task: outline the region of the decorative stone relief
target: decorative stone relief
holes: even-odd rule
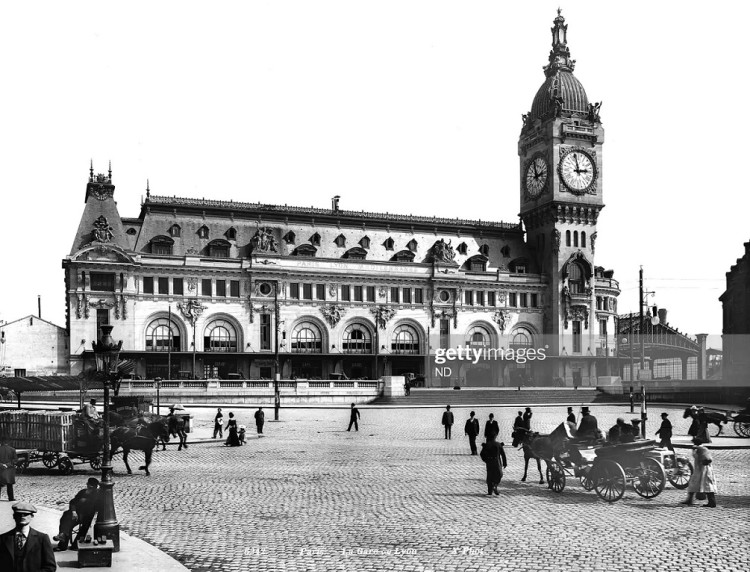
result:
[[[396,309],[385,306],[377,306],[370,310],[373,315],[375,319],[376,325],[381,329],[385,329],[386,325],[393,317],[396,313]]]
[[[590,241],[592,254],[595,253],[595,244],[598,234],[599,233],[595,232],[590,235]]]
[[[203,305],[197,300],[189,300],[184,303],[178,303],[177,305],[184,318],[193,326],[194,326],[200,316],[207,307]]]
[[[329,284],[328,285],[328,290],[329,296],[334,297],[335,297],[337,293],[338,285],[337,283],[331,283]]]
[[[328,324],[332,327],[336,326],[346,312],[346,308],[341,306],[333,305],[329,305],[325,306],[321,306],[320,310]]]
[[[122,318],[123,320],[127,320],[128,315],[127,314],[127,305],[128,297],[123,295],[122,298]]]
[[[501,291],[497,293],[497,298],[499,303],[504,305],[506,303],[507,297],[507,293],[503,291]]]
[[[573,321],[578,320],[584,322],[584,327],[588,330],[589,309],[584,306],[574,306],[566,309],[565,324],[565,329],[567,329],[569,321]]]
[[[500,332],[504,332],[506,326],[506,322],[507,318],[503,311],[496,311],[494,314],[493,319],[498,326]]]
[[[197,289],[198,279],[193,277],[189,278],[187,278],[187,282],[188,290],[192,292],[196,290]]]
[[[115,302],[114,307],[115,315],[115,319],[120,319],[121,297],[121,295],[117,294],[119,295],[115,295]]]
[[[455,252],[450,240],[446,245],[445,239],[440,239],[434,243],[430,250],[432,258],[435,262],[453,263],[455,258]]]
[[[273,229],[266,227],[260,227],[250,241],[252,252],[277,252],[277,243],[273,233]]]
[[[109,225],[106,218],[102,215],[100,215],[93,224],[95,228],[92,234],[94,241],[101,242],[109,242],[113,236],[113,234]]]
[[[386,298],[387,294],[387,287],[383,286],[379,286],[378,289],[378,296],[381,298]]]
[[[82,314],[82,310],[84,302],[84,294],[80,293],[77,293],[76,296],[77,296],[76,317],[77,319],[81,319]]]
[[[97,299],[99,300],[89,302],[89,306],[99,309],[108,309],[113,308],[115,304],[113,301],[109,300],[101,299]]]
[[[561,232],[557,229],[553,229],[553,250],[555,254],[558,254],[560,250],[561,240]],[[592,250],[593,248],[593,235],[592,237]]]

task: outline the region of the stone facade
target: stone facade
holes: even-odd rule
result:
[[[24,375],[35,376],[62,374],[67,374],[70,366],[69,361],[70,355],[68,334],[65,329],[32,315],[11,322],[0,324],[0,366],[4,369],[0,373],[11,377],[19,370],[25,371]]]
[[[722,347],[723,351],[723,378],[725,382],[750,385],[750,318],[750,295],[748,291],[748,285],[750,278],[750,241],[744,244],[745,252],[730,269],[726,274],[726,289],[719,299],[722,303],[723,311]]]
[[[619,289],[610,272],[594,265],[597,216],[602,208],[602,130],[597,106],[588,106],[584,90],[572,76],[562,17],[557,16],[546,80],[525,120],[518,147],[521,160],[521,224],[340,210],[337,196],[330,209],[157,196],[147,193],[138,218],[121,218],[114,200],[112,173],[89,176],[84,212],[70,254],[65,261],[70,339],[94,340],[99,324],[110,321],[141,376],[269,379],[277,370],[282,379],[368,378],[426,373],[427,385],[595,385],[614,351],[606,329],[614,320]],[[438,375],[433,360],[437,351],[459,346],[482,350],[544,350],[547,360],[460,360]],[[71,355],[71,372],[80,371],[92,356],[80,348]]]

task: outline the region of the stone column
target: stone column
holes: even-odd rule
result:
[[[696,334],[697,339],[699,344],[698,367],[698,379],[702,380],[706,379],[706,358],[707,334]]]

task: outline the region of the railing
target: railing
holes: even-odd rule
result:
[[[168,380],[159,382],[159,390],[201,390],[205,391],[214,390],[259,390],[274,391],[274,382],[266,380]],[[328,389],[377,390],[380,386],[381,382],[377,380],[291,380],[279,380],[278,385],[280,389],[306,392],[312,389]],[[157,391],[157,384],[152,380],[123,380],[120,387],[120,391],[136,393],[146,391]]]

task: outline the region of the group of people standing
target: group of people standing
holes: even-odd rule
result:
[[[245,444],[246,436],[246,429],[245,425],[238,425],[234,415],[231,411],[225,428],[223,424],[223,414],[221,408],[217,408],[217,412],[214,419],[214,425],[213,438],[223,438],[224,431],[227,431],[228,435],[224,446],[239,446]],[[263,428],[265,421],[265,413],[261,405],[254,415],[257,432],[259,436],[263,434]]]

